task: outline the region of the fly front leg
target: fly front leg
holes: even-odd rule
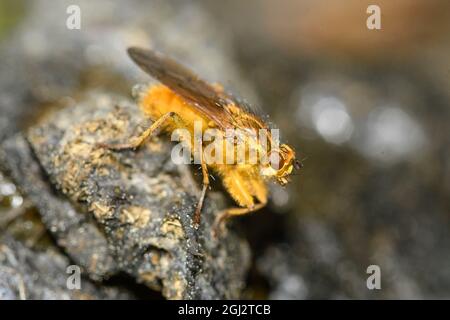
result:
[[[267,203],[265,200],[264,202],[256,204],[250,207],[235,207],[226,209],[220,212],[216,218],[212,228],[212,234],[214,238],[217,238],[219,234],[223,232],[225,227],[225,223],[230,217],[235,216],[244,215],[249,213],[254,212],[264,207]]]
[[[172,120],[177,123],[182,127],[185,127],[182,119],[177,113],[173,112],[168,112],[159,118],[148,128],[140,135],[136,137],[133,137],[129,143],[116,144],[100,143],[98,145],[105,148],[112,150],[119,151],[124,150],[128,150],[130,149],[135,150],[139,147],[169,120]]]

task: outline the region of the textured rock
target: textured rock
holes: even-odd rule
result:
[[[3,146],[5,159],[12,175],[36,205],[47,227],[55,236],[59,245],[94,279],[103,279],[119,272],[125,272],[153,289],[162,290],[163,295],[169,299],[188,298],[238,298],[244,283],[244,279],[249,262],[249,252],[247,244],[232,232],[226,232],[217,241],[211,237],[211,226],[219,201],[206,200],[200,230],[193,229],[191,218],[197,202],[198,192],[188,167],[176,167],[170,160],[171,143],[162,137],[154,139],[137,151],[115,152],[96,146],[98,142],[123,141],[142,129],[142,125],[149,124],[141,116],[135,104],[123,98],[95,92],[86,95],[80,102],[48,116],[29,130],[27,138],[39,163],[33,161],[26,142],[19,136],[6,141]],[[45,175],[42,174],[40,166],[44,169]]]
[[[0,300],[21,299],[23,300],[28,299],[38,300],[45,299],[83,299],[129,299],[134,298],[134,295],[128,291],[110,286],[99,287],[86,280],[81,279],[79,289],[68,289],[67,284],[68,275],[67,268],[71,263],[65,256],[55,251],[40,252],[31,250],[9,236],[5,236],[0,239]]]
[[[197,200],[196,183],[192,181],[188,168],[176,168],[167,163],[169,143],[150,143],[148,147],[161,148],[158,152],[144,149],[136,153],[117,154],[91,150],[90,145],[73,141],[77,136],[88,139],[112,139],[117,132],[107,126],[113,124],[124,131],[122,137],[126,138],[142,120],[136,110],[114,112],[109,98],[113,93],[128,94],[130,87],[139,79],[148,80],[148,76],[133,65],[126,55],[126,48],[131,45],[150,47],[174,55],[211,80],[225,79],[242,93],[252,91],[243,80],[233,59],[231,42],[200,4],[160,0],[148,2],[132,1],[126,5],[105,1],[63,1],[56,3],[46,0],[40,0],[26,6],[26,13],[11,35],[1,40],[0,55],[3,62],[0,66],[0,167],[9,174],[22,193],[24,203],[35,206],[45,226],[39,225],[39,232],[50,232],[58,245],[73,262],[83,267],[83,272],[97,282],[124,272],[153,288],[164,291],[165,297],[238,297],[249,259],[247,245],[233,235],[227,235],[222,243],[209,243],[209,223],[216,205],[206,203],[203,229],[196,233],[190,226],[190,216]],[[67,6],[78,3],[83,11],[82,32],[61,27]],[[1,227],[7,224],[9,232],[22,223],[11,222],[23,209],[6,207],[0,214],[0,235],[5,231]],[[105,88],[107,95],[94,94],[89,101],[81,97],[92,88]],[[45,118],[46,113],[63,104],[69,107],[53,119]],[[43,118],[43,127],[33,129],[26,141],[24,131],[38,119]],[[27,244],[37,237],[33,229],[19,232]],[[90,131],[95,124],[105,128],[96,134]],[[108,118],[93,124],[95,113],[101,119],[111,113]],[[119,98],[129,108],[134,108],[127,99]],[[129,113],[137,114],[130,124],[128,117]],[[128,174],[136,178],[134,182],[128,180]]]

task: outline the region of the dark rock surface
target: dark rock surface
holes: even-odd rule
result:
[[[68,258],[53,250],[42,252],[31,250],[9,236],[3,236],[0,240],[0,300],[22,299],[41,300],[66,299],[88,300],[97,299],[131,299],[135,297],[132,293],[121,288],[110,286],[97,286],[85,279],[81,279],[79,289],[69,290],[67,284],[68,268],[71,264]]]
[[[162,278],[175,282],[178,269],[184,280],[197,282],[204,292],[189,284],[188,296],[212,297],[231,288],[207,287],[220,269],[206,270],[202,278],[196,269],[212,267],[211,256],[204,261],[198,252],[230,252],[229,244],[208,243],[207,225],[223,199],[210,192],[202,228],[199,233],[191,232],[190,221],[198,183],[190,183],[183,168],[175,168],[167,163],[167,138],[155,140],[138,152],[113,153],[93,149],[91,144],[96,140],[122,141],[134,133],[137,126],[144,123],[133,103],[124,98],[134,84],[150,80],[126,56],[125,48],[132,45],[154,48],[172,55],[207,79],[220,82],[239,96],[260,104],[281,130],[282,139],[295,147],[304,161],[304,168],[286,189],[271,186],[271,198],[268,206],[256,214],[238,218],[234,222],[244,227],[253,256],[244,297],[304,299],[313,298],[448,298],[450,294],[450,224],[449,79],[448,70],[450,48],[445,40],[430,46],[414,41],[408,44],[420,50],[409,53],[395,50],[398,60],[389,54],[392,50],[370,51],[377,59],[362,61],[350,56],[343,62],[330,49],[311,56],[290,45],[306,40],[324,40],[318,35],[300,39],[297,33],[282,33],[268,18],[293,14],[299,19],[283,19],[278,27],[304,21],[308,13],[295,11],[276,2],[154,0],[144,1],[72,0],[28,0],[22,17],[10,33],[4,32],[0,45],[0,166],[3,171],[0,177],[0,234],[13,234],[26,246],[12,246],[16,250],[59,250],[75,264],[82,266],[86,280],[103,286],[122,272],[158,290],[165,288]],[[68,30],[64,24],[66,6],[80,4],[83,18],[81,30]],[[382,290],[370,290],[366,287],[367,267],[373,264],[380,266]],[[438,38],[446,34],[440,26],[446,16],[431,14],[428,26]],[[151,185],[156,181],[163,187],[153,194],[157,199],[142,197],[142,180]],[[162,231],[152,240],[147,237],[166,225],[174,235],[162,244]],[[181,260],[163,269],[150,267],[151,257],[162,265],[174,256]],[[347,19],[346,6],[334,4],[340,8],[318,5],[333,13],[344,12],[341,19]],[[343,39],[334,35],[336,28],[321,28],[337,44]],[[321,26],[334,22],[318,14],[314,20]],[[160,199],[162,210],[186,214],[165,215],[155,207]],[[417,22],[413,12],[400,12],[402,16]],[[152,223],[145,224],[147,207],[151,209]],[[258,91],[256,99],[246,80]],[[129,181],[138,172],[141,180]],[[186,230],[185,238],[180,238],[179,230]],[[77,160],[68,155],[73,151],[78,154]],[[406,29],[397,29],[406,35],[412,34]],[[111,176],[100,176],[106,168]],[[358,46],[370,48],[364,40]],[[430,10],[416,11],[429,16]],[[174,223],[164,224],[168,216]],[[74,141],[81,136],[87,141]],[[176,291],[165,296],[177,296]]]
[[[204,224],[198,233],[190,227],[190,216],[197,200],[197,182],[193,181],[187,168],[176,168],[167,164],[169,143],[150,144],[155,150],[144,149],[136,153],[113,154],[103,150],[93,150],[89,143],[98,139],[117,139],[116,133],[123,130],[122,138],[128,137],[143,120],[133,102],[121,97],[111,98],[115,95],[128,95],[132,86],[139,79],[150,80],[126,56],[126,46],[135,45],[157,48],[183,60],[207,78],[216,79],[223,77],[242,91],[249,91],[232,59],[230,43],[222,29],[214,27],[213,19],[196,3],[145,2],[131,1],[125,6],[119,2],[65,1],[57,2],[42,0],[28,4],[14,31],[3,39],[0,50],[0,139],[1,169],[11,178],[14,185],[2,176],[0,182],[2,186],[17,186],[16,194],[0,198],[6,205],[0,208],[0,233],[14,230],[26,244],[33,245],[40,236],[49,232],[59,248],[93,281],[101,282],[122,273],[163,293],[166,298],[237,298],[240,294],[249,260],[249,250],[244,242],[231,233],[219,242],[210,242],[209,227],[213,214],[222,200],[206,202]],[[77,3],[83,10],[83,30],[69,30],[65,26],[66,7]],[[63,105],[68,107],[66,111],[47,119]],[[105,90],[105,94],[85,92],[92,89]],[[74,131],[89,142],[77,141]],[[92,126],[103,127],[104,131],[92,132]],[[29,126],[33,127],[27,138],[25,132]],[[98,115],[98,122],[93,121],[93,115]],[[114,110],[117,100],[121,106]],[[41,126],[33,126],[42,119]],[[39,214],[29,214],[28,209]]]
[[[244,283],[244,279],[249,261],[249,250],[246,243],[231,232],[224,233],[217,241],[211,237],[211,226],[217,207],[216,202],[207,201],[203,211],[203,221],[198,231],[193,228],[191,218],[197,202],[196,183],[185,168],[176,168],[170,160],[170,143],[163,138],[148,142],[145,146],[137,151],[115,152],[99,147],[95,143],[110,141],[120,141],[136,134],[136,128],[141,128],[143,120],[136,105],[124,98],[95,92],[87,95],[79,102],[49,116],[30,129],[27,138],[32,147],[31,153],[27,142],[19,135],[6,141],[3,146],[3,160],[14,178],[38,208],[44,222],[61,247],[95,280],[106,278],[119,272],[124,272],[153,289],[162,291],[163,295],[168,299],[191,298],[238,298]]]

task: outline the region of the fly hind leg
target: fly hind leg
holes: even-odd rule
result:
[[[104,143],[99,143],[98,146],[106,148],[112,150],[119,151],[124,150],[128,150],[130,149],[135,150],[139,147],[169,120],[172,120],[178,124],[182,127],[184,127],[184,123],[181,117],[177,113],[173,112],[168,112],[159,118],[148,128],[141,134],[139,136],[133,137],[129,143],[112,144]]]

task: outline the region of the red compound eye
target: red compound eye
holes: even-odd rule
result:
[[[269,159],[270,165],[274,170],[278,170],[284,167],[284,160],[279,152],[275,151],[272,151],[270,154]]]

